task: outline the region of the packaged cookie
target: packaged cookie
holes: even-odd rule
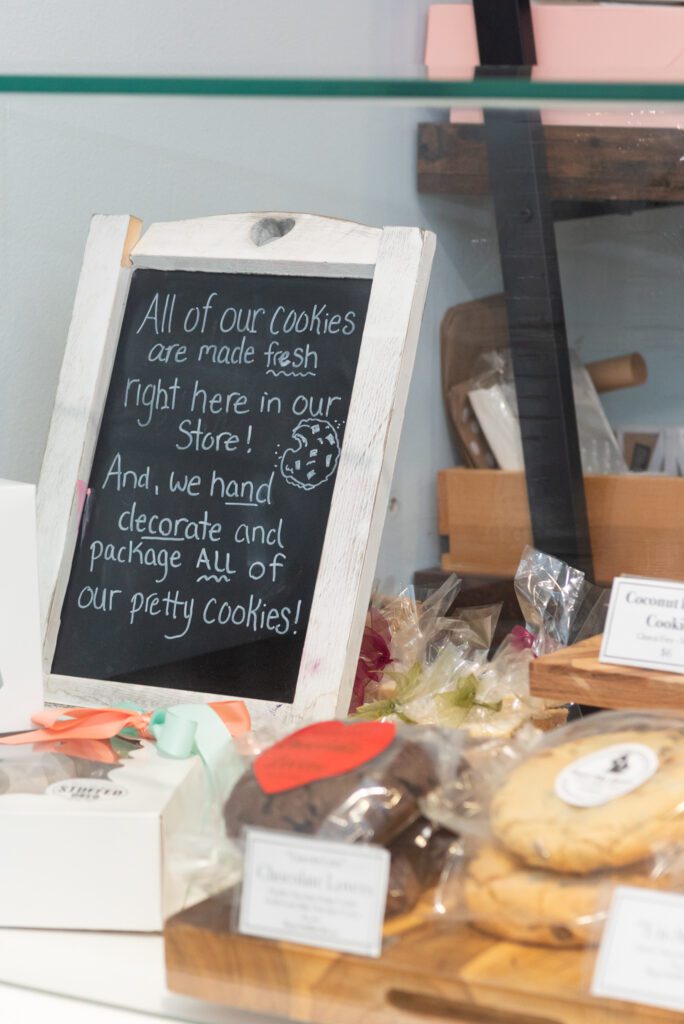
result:
[[[545,734],[528,734],[526,741],[465,745],[456,777],[427,796],[422,806],[431,819],[461,833],[462,843],[452,846],[435,897],[436,909],[499,939],[563,948],[593,946],[598,940],[615,885],[684,891],[684,720],[667,713],[600,712]]]
[[[415,822],[401,833],[390,846],[391,856],[405,858],[411,866],[422,888],[427,888],[437,885],[448,859],[452,855],[457,840],[453,832],[421,815]]]
[[[450,874],[437,895],[441,904],[451,915],[467,921],[479,931],[506,941],[541,945],[554,948],[581,948],[598,944],[613,890],[616,885],[681,890],[683,881],[681,855],[675,851],[617,870],[606,870],[580,875],[530,867],[494,841],[469,843],[452,862]]]
[[[237,839],[245,825],[319,835],[329,839],[387,844],[420,816],[419,801],[440,783],[458,761],[459,740],[436,729],[402,729],[390,722],[353,722],[332,721],[314,724],[294,732],[259,754],[236,785],[223,810],[228,835]]]
[[[513,768],[492,798],[488,809],[492,837],[527,866],[574,874],[628,867],[649,858],[662,849],[684,840],[684,719],[650,712],[601,712],[546,734],[543,741]]]
[[[223,810],[228,836],[239,840],[244,828],[251,826],[313,835],[330,840],[349,842],[370,842],[386,846],[392,855],[386,917],[409,911],[426,888],[435,883],[441,871],[452,836],[443,829],[435,828],[421,815],[420,801],[453,772],[458,761],[460,743],[451,731],[419,728],[403,729],[388,722],[329,722],[314,724],[291,734],[259,754],[237,783]]]

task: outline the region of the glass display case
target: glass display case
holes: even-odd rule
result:
[[[6,283],[2,461],[4,475],[37,480],[88,222],[93,212],[133,212],[146,222],[227,211],[268,209],[309,211],[370,224],[415,223],[436,232],[438,245],[377,576],[398,583],[438,562],[441,533],[436,510],[436,472],[469,458],[439,397],[475,374],[478,351],[503,345],[513,311],[520,311],[520,336],[540,330],[540,318],[563,323],[563,336],[538,351],[556,364],[556,346],[566,341],[586,365],[638,353],[646,363],[648,380],[628,389],[611,377],[601,400],[613,430],[622,432],[634,463],[657,471],[677,464],[674,449],[678,402],[678,215],[681,186],[679,89],[678,85],[556,82],[485,77],[470,81],[319,79],[177,79],[4,77],[4,279]],[[573,446],[574,413],[568,406],[568,369],[549,365],[542,372],[557,381],[550,409],[533,411],[535,384],[528,384],[521,418],[542,416],[523,452],[538,454],[529,481],[535,542],[589,567],[590,537]],[[524,504],[524,494],[473,492],[479,475],[462,473],[460,490],[486,552],[478,551],[466,517],[453,537],[454,567],[484,574],[510,573],[516,564],[513,549],[532,536],[522,508],[510,518],[508,500]],[[632,496],[597,494],[589,482],[600,532],[592,546],[597,580],[607,584],[616,571],[661,572],[678,564],[677,527],[663,518],[674,503],[656,499],[649,545],[625,537],[630,550],[602,560],[628,527],[624,505]],[[523,308],[525,280],[539,301],[556,301],[556,308]],[[619,529],[605,506],[615,499],[624,509]],[[617,363],[604,371],[610,373],[644,374]],[[483,525],[483,517],[506,547],[503,554]],[[657,466],[648,459],[658,436]],[[487,300],[480,311],[467,303]]]
[[[580,571],[606,595],[620,575],[684,581],[684,371],[682,261],[684,250],[684,73],[667,44],[684,30],[684,8],[674,5],[557,5],[626,21],[624,53],[606,49],[623,30],[614,19],[554,36],[546,22],[536,22],[536,54],[523,27],[490,40],[469,4],[437,4],[431,8],[424,62],[417,15],[365,16],[362,34],[402,40],[401,59],[386,61],[383,75],[368,73],[375,51],[370,45],[340,72],[295,40],[292,54],[257,75],[253,60],[232,60],[239,73],[221,74],[221,50],[212,50],[209,74],[194,43],[178,73],[154,63],[47,61],[28,69],[19,59],[0,80],[1,273],[4,287],[0,315],[0,477],[38,482],[91,215],[132,213],[146,224],[241,213],[312,214],[376,228],[393,225],[424,228],[436,235],[436,248],[375,572],[380,591],[395,592],[413,585],[419,598],[455,574],[462,580],[455,607],[503,606],[494,643],[525,622],[514,588],[515,571],[528,544]],[[304,1020],[333,1020],[331,1006],[346,1004],[361,1013],[372,990],[379,1020],[467,1014],[471,971],[482,1021],[519,1007],[559,1023],[579,1020],[589,1001],[583,953],[550,954],[548,971],[533,960],[498,959],[503,988],[527,993],[517,1004],[476,974],[491,948],[477,938],[460,948],[457,981],[432,1001],[422,966],[404,987],[397,980],[422,953],[415,937],[389,954],[395,977],[389,987],[361,969],[356,983],[328,986],[325,958],[304,963],[299,953],[239,966],[246,976],[199,984],[197,963],[182,971],[196,922],[186,919],[172,954],[177,991]],[[538,659],[531,674],[533,693],[561,704],[684,710],[678,674],[599,666],[601,618],[563,650]],[[160,991],[141,997],[103,976],[84,981],[64,939],[64,971],[57,981],[38,966],[20,968],[8,931],[0,930],[8,955],[0,980],[202,1021],[220,1011]],[[92,936],[124,968],[135,938]],[[660,21],[641,65],[630,55],[647,36],[646,11]],[[563,52],[577,53],[594,32],[582,70]],[[602,1019],[620,1021],[624,1007],[608,1000]],[[261,963],[269,981],[258,996]],[[82,935],[71,948],[86,956]],[[302,992],[288,981],[299,970]],[[449,957],[435,939],[434,957]],[[678,1017],[664,1008],[657,1019]]]

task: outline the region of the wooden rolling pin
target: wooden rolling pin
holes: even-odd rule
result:
[[[646,363],[642,355],[638,353],[632,353],[627,355],[600,360],[586,364],[586,368],[598,392],[604,392],[641,385],[646,381],[648,374]]]

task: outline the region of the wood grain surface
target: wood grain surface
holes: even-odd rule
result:
[[[623,573],[684,580],[684,539],[680,511],[684,497],[684,479],[640,474],[588,475],[585,484],[596,581],[608,585],[615,576]],[[524,545],[533,542],[524,474],[499,470],[453,468],[441,471],[438,489],[440,530],[446,523],[450,549],[442,558],[442,569],[452,572],[505,576],[514,574]]]
[[[116,349],[123,311],[131,275],[130,250],[139,237],[142,225],[139,219],[128,215],[114,216],[95,215],[92,220],[85,249],[83,266],[75,299],[37,495],[37,522],[41,616],[45,670],[49,673],[58,631],[60,611],[70,573],[71,553],[75,547],[78,527]]]
[[[571,701],[597,707],[618,709],[643,708],[684,711],[684,676],[672,673],[600,663],[598,659],[602,636],[597,636],[535,660],[530,667],[530,688],[533,695],[565,702]]]
[[[546,126],[544,130],[552,199],[567,201],[622,201],[680,202],[684,200],[684,165],[681,161],[684,133],[678,129],[604,127]],[[483,126],[474,124],[424,123],[418,127],[418,190],[423,193],[443,193],[466,196],[488,195],[490,191],[486,150]]]
[[[682,1020],[679,1014],[591,997],[588,993],[594,954],[590,951],[558,951],[491,940],[466,926],[415,914],[395,921],[386,934],[383,956],[377,960],[231,934],[231,899],[224,893],[170,919],[165,929],[167,983],[173,991],[249,1010],[279,1014],[293,1020],[334,1024],[362,1021],[377,1024],[422,1024],[443,1020],[463,1024],[652,1024]]]

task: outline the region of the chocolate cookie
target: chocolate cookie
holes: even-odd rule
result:
[[[319,833],[327,838],[351,841],[370,841],[385,845],[419,816],[418,800],[438,783],[434,764],[426,752],[416,743],[397,737],[383,753],[358,768],[330,778],[322,779],[275,794],[266,794],[250,768],[237,783],[223,810],[228,834],[237,838],[245,825],[309,834]]]
[[[397,837],[390,846],[392,857],[399,856],[405,857],[411,865],[421,887],[428,888],[437,884],[448,857],[449,851],[456,838],[453,833],[432,823],[426,817],[420,817]]]
[[[412,862],[405,852],[392,853],[387,898],[385,910],[385,917],[389,919],[400,914],[408,913],[416,904],[421,895],[423,888],[417,876]]]

